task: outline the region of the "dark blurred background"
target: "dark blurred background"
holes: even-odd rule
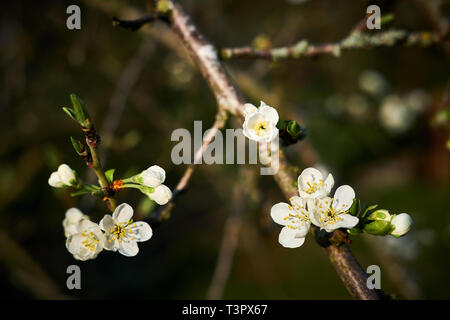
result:
[[[140,244],[140,253],[132,259],[105,250],[93,261],[77,262],[66,249],[62,223],[65,211],[72,206],[79,207],[96,222],[108,211],[103,203],[86,198],[71,198],[66,190],[50,188],[46,180],[60,163],[67,163],[85,179],[90,179],[87,168],[74,152],[68,137],[83,138],[79,127],[62,112],[61,107],[70,105],[69,94],[76,93],[85,100],[103,139],[104,168],[117,168],[116,177],[127,177],[156,163],[166,169],[166,184],[173,190],[187,166],[172,164],[170,133],[177,128],[186,128],[193,132],[193,120],[203,120],[203,130],[212,125],[216,108],[215,99],[178,39],[163,23],[156,23],[134,32],[112,27],[112,16],[133,20],[146,10],[146,1],[91,0],[87,1],[12,1],[2,4],[0,24],[0,58],[2,79],[0,91],[0,283],[2,296],[10,298],[101,298],[202,299],[208,297],[236,299],[350,299],[323,251],[309,235],[301,249],[284,249],[277,241],[280,228],[272,223],[269,214],[271,205],[285,200],[271,176],[260,176],[256,166],[204,165],[198,167],[186,192],[179,197],[169,219],[161,224],[151,222],[153,205],[134,190],[120,193],[117,201],[130,203],[141,217],[149,217],[155,234],[150,241]],[[314,165],[333,173],[338,184],[351,184],[364,204],[377,204],[395,214],[406,212],[412,215],[416,227],[401,239],[354,236],[352,247],[363,268],[375,264],[381,267],[383,289],[399,298],[450,298],[450,162],[448,126],[436,125],[439,112],[445,107],[445,93],[449,85],[448,43],[427,48],[399,47],[344,52],[340,58],[324,57],[274,63],[248,60],[226,62],[227,69],[250,102],[257,104],[262,100],[278,109],[281,117],[298,119],[308,130],[308,139],[289,148],[288,157],[299,167]],[[251,45],[266,48],[291,44],[303,39],[317,44],[342,40],[364,16],[369,1],[297,0],[183,0],[182,4],[208,38],[219,48]],[[396,18],[388,27],[414,31],[435,30],[437,18],[448,17],[449,4],[445,1],[399,1],[379,1],[383,13],[393,12]],[[66,290],[66,267],[72,264],[80,265],[82,274],[82,290]],[[78,3],[82,14],[82,30],[66,29],[66,7]],[[216,270],[219,252],[223,252],[220,269]],[[440,4],[439,11],[427,10]]]

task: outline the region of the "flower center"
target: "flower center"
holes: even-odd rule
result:
[[[289,221],[287,222],[291,224],[286,226],[292,229],[296,229],[299,225],[304,226],[305,222],[309,221],[309,219],[304,207],[299,206],[295,204],[293,204],[289,206],[289,211],[291,212],[287,215],[289,216],[284,217],[284,220],[288,220]]]
[[[111,233],[111,238],[110,236],[109,242],[113,242],[115,240],[119,240],[120,244],[123,240],[122,239],[128,235],[134,234],[131,228],[127,228],[129,227],[127,226],[136,227],[136,223],[133,223],[133,218],[126,223],[117,224],[112,228],[108,231]],[[130,240],[134,240],[133,236]]]
[[[255,125],[254,130],[255,130],[257,135],[260,136],[265,134],[268,128],[268,124],[267,121],[261,120]]]
[[[347,212],[339,212],[335,210],[331,205],[330,207],[323,209],[322,213],[319,217],[319,222],[325,224],[335,224],[340,221],[342,220],[342,217],[338,216]]]
[[[109,241],[115,240],[117,240],[116,239],[121,241],[121,240],[124,236],[125,238],[126,232],[125,228],[119,225],[115,225],[111,230],[110,228],[110,233],[112,234],[112,238],[114,238]]]
[[[92,252],[95,251],[96,248],[99,241],[93,232],[87,232],[87,230],[84,230],[84,231],[82,234],[83,237],[85,237],[84,241],[82,241],[82,244],[88,249]]]
[[[312,183],[308,181],[307,183],[306,183],[308,187],[305,191],[307,193],[311,194],[317,191],[320,187],[324,186],[323,180],[321,179],[319,179],[318,182],[312,182]]]

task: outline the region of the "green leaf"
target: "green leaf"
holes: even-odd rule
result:
[[[347,229],[347,232],[351,235],[358,235],[362,233],[362,231],[360,229],[356,228],[350,228],[352,229]]]
[[[367,214],[368,212],[373,210],[379,206],[377,205],[372,205],[368,207],[367,207],[363,213],[362,215],[363,219]]]
[[[69,117],[75,121],[77,121],[78,122],[76,118],[75,112],[71,109],[67,107],[62,107],[62,109]]]
[[[78,155],[82,155],[86,153],[86,149],[80,141],[75,139],[72,137],[70,137],[71,142],[75,150]]]
[[[282,120],[280,119],[277,124],[276,127],[280,130],[285,130],[289,122],[289,120]]]
[[[349,210],[349,213],[354,216],[359,216],[360,211],[361,207],[360,204],[360,200],[356,198],[353,201],[352,205]]]
[[[77,119],[80,124],[86,122],[87,119],[89,119],[89,113],[86,106],[84,102],[80,97],[75,94],[71,94],[70,97]]]
[[[392,13],[389,13],[382,15],[380,21],[382,26],[385,26],[391,22],[394,21],[395,17],[396,16]]]
[[[110,169],[105,172],[105,175],[109,183],[112,183],[114,180],[113,176],[114,178],[115,169]]]

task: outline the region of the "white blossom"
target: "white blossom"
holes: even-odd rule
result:
[[[334,184],[334,179],[332,175],[328,174],[327,178],[323,181],[323,176],[321,172],[314,168],[310,167],[305,169],[304,169],[298,178],[298,188],[300,197],[304,199],[316,199],[328,196]]]
[[[153,188],[153,192],[147,192],[143,191],[149,198],[156,202],[160,205],[164,205],[170,200],[172,196],[172,192],[166,185],[162,184],[165,180],[166,175],[164,169],[156,165],[150,167],[144,171],[139,175],[139,179],[143,185]]]
[[[103,219],[100,222],[100,228],[105,231],[106,240],[104,247],[106,250],[117,251],[123,255],[128,256],[135,256],[139,250],[137,242],[148,241],[152,236],[152,229],[147,223],[142,221],[138,222],[133,222],[132,218],[133,214],[133,208],[129,205],[125,203],[121,203],[114,211],[112,215],[105,215]]]
[[[269,142],[275,139],[278,135],[279,131],[276,126],[278,122],[279,118],[278,113],[275,108],[266,105],[262,100],[259,108],[249,103],[245,104],[244,107],[245,120],[243,126],[243,134],[249,139],[259,142]]]
[[[66,242],[66,246],[69,252],[73,255],[75,259],[84,261],[90,259],[96,258],[98,254],[102,251],[105,243],[105,237],[100,229],[99,225],[86,219],[82,219],[77,225],[77,233],[71,235],[67,238]]]
[[[352,228],[359,222],[358,218],[348,213],[348,211],[352,205],[355,197],[355,192],[349,185],[344,185],[337,188],[333,198],[326,196],[321,198],[309,199],[307,203],[307,206],[311,221],[316,226],[326,230],[327,232],[331,232],[339,228]]]
[[[305,204],[302,198],[295,196],[290,199],[291,205],[287,203],[281,202],[274,205],[271,209],[271,217],[276,223],[284,226],[279,235],[279,243],[283,246],[289,248],[296,248],[301,246],[304,242],[310,227],[310,221],[308,213],[305,207]]]
[[[166,175],[165,174],[165,170],[162,168],[156,165],[150,167],[141,173],[140,176],[143,180],[143,184],[149,187],[156,187],[162,184],[165,180]]]
[[[49,178],[48,182],[50,186],[58,188],[71,186],[76,184],[77,180],[76,179],[75,172],[66,164],[61,164],[58,168],[58,170],[52,173]]]
[[[71,208],[66,211],[65,215],[65,219],[63,221],[64,232],[66,237],[68,237],[74,234],[78,233],[78,231],[77,227],[80,221],[84,219],[86,220],[90,220],[90,218],[86,215],[81,212],[78,208]]]
[[[157,187],[156,187],[152,193],[147,193],[147,196],[154,201],[160,205],[163,205],[167,203],[172,197],[172,191],[165,185],[162,184]]]
[[[410,229],[413,223],[412,219],[410,215],[406,213],[400,213],[402,214],[394,215],[392,218],[391,223],[394,227],[395,229],[390,233],[391,235],[396,237],[400,237],[406,234]]]

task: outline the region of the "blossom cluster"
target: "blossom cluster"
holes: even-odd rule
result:
[[[96,258],[102,250],[116,251],[126,256],[135,256],[139,250],[137,242],[148,241],[152,236],[152,228],[144,221],[134,222],[132,218],[134,209],[127,203],[123,203],[116,207],[111,215],[105,215],[99,223],[92,222],[90,218],[77,208],[71,208],[67,210],[63,222],[64,232],[66,239],[66,247],[75,259],[83,261]],[[166,174],[163,168],[155,165],[128,179],[110,181],[111,185],[120,186],[120,188],[137,188],[148,197],[160,205],[166,204],[172,197],[172,191],[164,184]],[[61,164],[57,170],[51,174],[48,182],[50,186],[57,188],[71,188],[79,189],[93,187],[88,186],[77,180],[75,171],[66,164]]]
[[[345,185],[340,186],[335,190],[333,198],[329,196],[334,184],[334,179],[331,173],[324,179],[322,173],[316,169],[311,167],[304,170],[298,178],[298,186],[299,196],[290,197],[290,204],[282,202],[275,204],[271,209],[271,216],[274,222],[283,226],[278,239],[281,245],[288,248],[296,248],[301,246],[304,242],[307,234],[312,224],[328,232],[332,232],[337,229],[342,228],[350,229],[356,226],[361,219],[349,213],[355,199],[355,193],[352,187]],[[390,216],[385,218],[387,223],[388,228],[386,233],[396,236],[401,236],[408,232],[412,222],[409,215],[405,214],[401,214],[397,216]]]
[[[113,251],[117,251],[123,255],[131,257],[136,255],[139,250],[137,242],[148,241],[152,236],[152,228],[144,221],[134,222],[132,218],[133,214],[133,208],[126,203],[121,203],[114,211],[111,215],[106,214],[98,224],[91,221],[89,217],[76,208],[71,208],[67,210],[63,222],[64,231],[66,238],[66,247],[75,259],[83,261],[96,258],[103,249]]]

